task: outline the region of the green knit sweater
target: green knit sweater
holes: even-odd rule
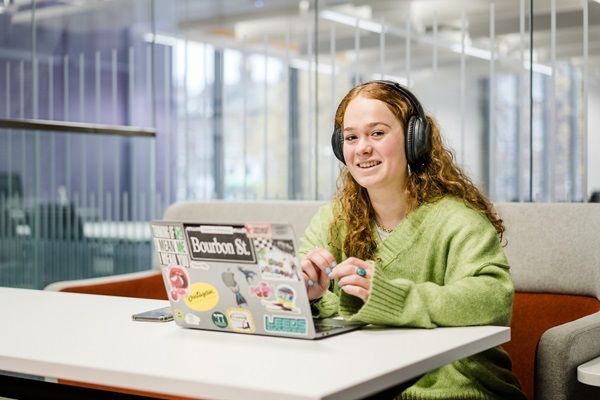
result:
[[[365,302],[340,290],[336,283],[316,304],[317,317],[330,317],[340,312],[347,319],[380,325],[427,328],[442,326],[497,325],[506,326],[510,325],[514,289],[509,271],[509,267],[496,231],[484,215],[468,207],[460,200],[448,196],[434,203],[422,205],[408,215],[385,241],[381,241],[373,224],[371,229],[377,243],[375,271],[372,279],[368,300]],[[429,372],[399,395],[400,399],[525,399],[511,370],[511,362],[506,352],[499,346]],[[333,254],[338,263],[348,257],[342,252],[346,228],[341,228],[334,238],[329,237],[329,226],[332,221],[334,202],[320,208],[311,221],[300,243],[300,255],[302,259],[315,246],[323,247]]]

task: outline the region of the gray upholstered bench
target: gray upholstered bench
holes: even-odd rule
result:
[[[506,223],[507,254],[511,267],[516,290],[511,330],[512,340],[504,346],[511,355],[514,369],[530,399],[547,400],[553,399],[570,400],[600,399],[600,388],[586,385],[577,381],[577,366],[600,355],[600,204],[499,203],[496,207]],[[164,219],[212,222],[291,222],[298,236],[302,234],[313,215],[322,202],[300,201],[238,202],[210,201],[206,202],[182,202],[171,205],[164,214]],[[47,289],[141,297],[166,297],[159,271],[81,281],[51,284]]]

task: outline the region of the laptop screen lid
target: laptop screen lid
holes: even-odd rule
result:
[[[155,221],[151,224],[154,244],[161,267],[165,288],[172,308],[176,323],[182,327],[209,330],[311,339],[332,335],[361,327],[356,324],[345,324],[341,321],[326,322],[324,332],[316,332],[297,254],[295,237],[291,224],[236,224],[186,223],[171,221]]]

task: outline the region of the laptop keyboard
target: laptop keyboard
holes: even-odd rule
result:
[[[318,333],[330,331],[336,328],[336,326],[329,324],[319,324],[315,323],[315,332]]]
[[[315,330],[317,333],[330,331],[337,328],[341,327],[345,327],[355,325],[342,320],[330,319],[313,319]]]

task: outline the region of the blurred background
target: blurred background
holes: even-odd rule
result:
[[[499,1],[413,0],[0,0],[0,286],[40,288],[57,280],[86,278],[150,269],[153,263],[148,221],[160,217],[167,205],[180,200],[217,199],[331,199],[340,167],[330,148],[334,112],[341,98],[354,84],[374,79],[391,79],[409,86],[441,126],[447,145],[454,150],[457,161],[494,202],[573,202],[600,201],[600,159],[600,103],[600,0],[505,0]]]

